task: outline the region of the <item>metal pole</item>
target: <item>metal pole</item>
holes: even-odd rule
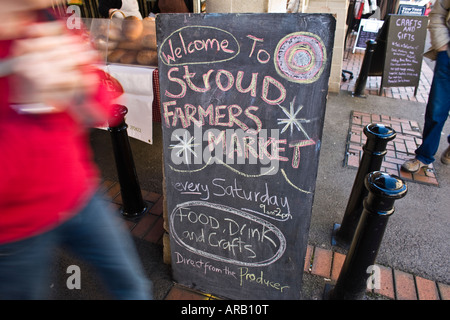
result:
[[[395,138],[396,133],[391,127],[373,123],[366,126],[363,131],[368,139],[363,147],[363,155],[360,162],[358,170],[341,224],[334,224],[331,243],[338,246],[348,249],[351,242],[363,210],[363,201],[368,192],[364,185],[364,180],[366,175],[371,172],[380,170],[383,159],[387,151],[386,150],[387,143]]]
[[[359,300],[363,299],[366,291],[369,274],[367,273],[368,267],[373,266],[375,262],[389,218],[394,212],[394,204],[395,200],[402,198],[407,194],[407,186],[400,178],[379,171],[368,173],[365,183],[366,188],[369,189],[369,194],[364,203],[364,209],[349,251],[346,257],[335,287],[329,291],[327,298],[331,300]]]
[[[136,172],[135,165],[130,145],[127,130],[128,126],[125,122],[125,116],[128,111],[126,107],[122,105],[115,105],[115,118],[121,122],[117,125],[108,127],[108,131],[110,132],[120,187],[123,205],[122,210],[122,214],[127,217],[137,217],[144,213],[147,209],[147,206],[143,199],[138,179]]]
[[[355,84],[355,89],[353,93],[352,92],[352,96],[361,97],[366,97],[363,93],[365,89],[368,76],[373,55],[375,50],[376,44],[377,44],[375,40],[368,40],[366,43],[366,50],[363,61],[360,73],[357,80]]]

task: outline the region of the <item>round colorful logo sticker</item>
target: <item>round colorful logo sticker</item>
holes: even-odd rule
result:
[[[317,35],[307,32],[297,32],[295,33],[291,33],[280,40],[275,51],[275,67],[277,71],[281,76],[290,81],[300,83],[311,83],[317,80],[320,76],[323,70],[327,58],[325,45]]]

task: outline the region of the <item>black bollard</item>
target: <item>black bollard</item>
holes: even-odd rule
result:
[[[325,298],[332,300],[359,300],[363,299],[367,288],[367,281],[369,277],[367,271],[369,267],[374,265],[389,218],[394,212],[394,204],[395,200],[402,198],[407,194],[407,186],[400,178],[378,171],[376,171],[368,174],[365,180],[365,186],[369,191],[369,195],[364,201],[364,209],[349,251],[346,257],[337,281],[335,287],[325,292]]]
[[[353,237],[363,209],[363,201],[368,192],[364,185],[364,180],[366,175],[371,172],[380,170],[383,159],[387,151],[386,150],[387,143],[395,138],[396,134],[392,128],[379,124],[368,124],[364,129],[364,133],[367,137],[367,141],[363,147],[363,153],[347,205],[341,224],[334,224],[331,243],[346,249],[349,247]]]
[[[134,218],[139,216],[147,210],[147,206],[143,199],[136,171],[128,136],[127,130],[128,126],[125,121],[125,116],[128,111],[126,107],[122,105],[115,105],[114,117],[121,122],[115,126],[111,126],[107,129],[110,132],[120,187],[123,205],[122,210],[122,214],[126,217]]]
[[[368,40],[366,43],[366,50],[360,72],[355,84],[355,89],[353,93],[352,92],[352,96],[357,97],[365,97],[364,93],[363,95],[365,89],[368,76],[373,55],[375,51],[376,44],[377,44],[375,40]]]

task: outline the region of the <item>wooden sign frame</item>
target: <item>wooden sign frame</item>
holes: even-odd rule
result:
[[[173,276],[176,282],[203,292],[232,299],[300,299],[303,272],[322,134],[335,28],[335,18],[328,14],[274,13],[262,14],[160,14],[156,18],[165,170],[165,185]]]
[[[389,15],[385,26],[387,29],[383,32],[379,32],[387,38],[376,40],[384,43],[384,57],[382,77],[379,94],[381,96],[383,87],[414,87],[414,97],[417,93],[419,84],[425,44],[426,33],[428,22],[428,18],[424,16]]]

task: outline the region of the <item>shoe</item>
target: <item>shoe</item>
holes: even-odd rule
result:
[[[450,163],[450,145],[442,155],[441,158],[441,162],[446,165],[449,165]]]
[[[417,172],[423,167],[428,167],[428,165],[421,162],[420,160],[416,159],[410,159],[403,163],[402,168],[403,169],[408,172],[412,173],[416,173]]]

